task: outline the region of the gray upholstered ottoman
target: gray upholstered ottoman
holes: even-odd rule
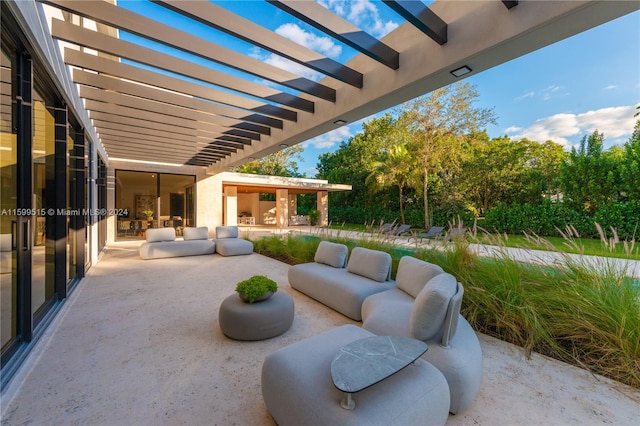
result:
[[[376,384],[352,395],[356,403],[354,410],[343,409],[340,404],[344,394],[333,385],[331,373],[331,361],[342,347],[354,341],[373,336],[373,333],[353,325],[345,325],[311,337],[283,348],[267,356],[263,364],[261,381],[263,398],[272,417],[279,426],[298,425],[443,425],[447,421],[450,401],[448,384],[442,373],[432,365],[422,359]]]
[[[241,300],[237,293],[230,296],[223,301],[219,310],[219,324],[221,329],[226,336],[236,340],[262,340],[277,336],[288,330],[293,322],[294,314],[294,303],[292,297],[282,291],[278,291],[265,301],[253,303],[248,303]]]

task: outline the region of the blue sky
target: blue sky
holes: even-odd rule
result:
[[[506,135],[516,139],[524,137],[541,142],[550,139],[565,145],[568,149],[585,135],[597,129],[605,134],[607,146],[624,143],[633,131],[635,106],[640,102],[640,12],[635,12],[484,72],[467,78],[479,91],[478,106],[494,108],[499,123],[486,128],[491,138]],[[222,7],[341,62],[347,61],[356,54],[355,50],[339,43],[265,2],[235,1],[215,2]],[[263,50],[201,25],[183,19],[159,6],[147,2],[120,0],[122,6],[194,33],[239,52],[250,55],[263,62],[278,66],[315,80],[322,77],[312,70],[302,67]],[[379,1],[361,0],[356,1],[318,0],[322,4],[374,36],[380,37],[404,22],[400,17]],[[341,143],[361,130],[361,121],[340,128],[304,143],[304,160],[299,166],[300,171],[313,177],[319,154],[335,150]],[[177,56],[218,69],[225,68],[181,52],[171,52]],[[147,45],[166,52],[166,47],[143,41]],[[121,33],[121,38],[141,40],[133,36]]]

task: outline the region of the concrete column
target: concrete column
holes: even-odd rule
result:
[[[317,208],[319,215],[317,226],[328,226],[328,191],[317,191]]]
[[[237,226],[237,187],[233,186],[227,186],[224,191],[225,196],[224,199],[224,224],[227,226]]]
[[[251,214],[255,217],[256,224],[261,224],[262,222],[262,218],[260,210],[260,208],[259,193],[253,193],[248,195],[250,195],[251,210]]]
[[[297,194],[289,194],[289,216],[293,216],[298,214],[297,211]]]
[[[289,195],[287,189],[276,189],[276,227],[280,228],[289,226]]]

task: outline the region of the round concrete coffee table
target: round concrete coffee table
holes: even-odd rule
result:
[[[280,335],[289,329],[293,321],[294,315],[294,303],[292,297],[281,291],[277,291],[273,296],[266,300],[254,303],[248,303],[241,300],[237,293],[226,298],[219,307],[219,322],[221,330],[227,337],[237,340],[253,341],[266,339]]]

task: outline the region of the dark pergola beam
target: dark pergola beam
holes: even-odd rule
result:
[[[190,2],[171,0],[151,0],[152,2],[191,19],[230,35],[319,72],[355,87],[363,88],[363,74],[332,59],[324,56],[275,33],[210,2]]]
[[[379,40],[315,2],[311,1],[290,1],[266,0],[278,8],[328,35],[394,70],[399,68],[399,53]]]
[[[145,99],[194,110],[243,121],[248,121],[276,128],[282,129],[284,123],[280,120],[258,114],[254,114],[246,115],[245,111],[230,107],[199,99],[161,90],[150,86],[138,84],[119,79],[75,69],[73,72],[73,79],[76,84],[107,90],[109,90],[119,93],[139,97]]]
[[[441,45],[447,43],[447,23],[420,1],[400,0],[402,1],[392,0],[382,0],[385,4],[425,34]]]
[[[54,38],[110,54],[117,57],[126,59],[183,76],[266,100],[284,105],[307,112],[314,112],[316,106],[312,101],[278,91],[270,87],[249,81],[227,74],[150,49],[100,33],[82,28],[53,18],[51,33]],[[91,60],[80,64],[64,59],[71,65],[94,69]],[[99,57],[94,56],[96,63],[102,66],[106,64],[101,62]],[[78,61],[77,56],[73,61]]]
[[[168,25],[163,24],[105,1],[40,0],[39,1],[46,3],[71,13],[94,20],[99,23],[137,35],[202,58],[290,88],[332,102],[336,101],[336,89],[324,85],[239,53]]]
[[[517,0],[502,0],[503,3],[507,9],[510,9],[518,5],[519,1]]]

